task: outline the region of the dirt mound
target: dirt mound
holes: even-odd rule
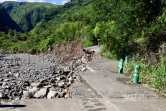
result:
[[[67,62],[72,61],[70,60],[74,57],[81,57],[83,54],[82,47],[83,49],[83,43],[79,41],[75,41],[73,42],[69,42],[65,44],[56,44],[53,48],[49,50],[49,53],[54,55],[59,56],[62,58],[62,62]]]

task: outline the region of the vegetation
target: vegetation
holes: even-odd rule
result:
[[[0,16],[1,14],[0,19],[0,31],[2,31],[6,32],[8,29],[9,28],[14,30],[21,31],[20,27],[15,23],[16,22],[12,20],[12,19],[7,13],[4,7],[0,4]]]
[[[162,52],[166,50],[165,44],[166,40],[166,21],[165,17],[166,9],[166,0],[72,0],[64,5],[60,6],[50,4],[38,3],[28,3],[6,2],[2,4],[10,15],[13,20],[15,20],[18,25],[24,33],[21,33],[16,30],[17,26],[13,29],[9,24],[4,24],[5,19],[0,19],[1,32],[0,33],[0,47],[7,50],[11,52],[21,52],[38,53],[46,50],[51,47],[57,43],[64,43],[69,41],[80,40],[84,41],[86,47],[87,46],[97,44],[97,39],[101,39],[103,46],[104,55],[112,59],[116,59],[125,58],[125,56],[130,56],[137,55],[138,59],[134,60],[126,66],[126,71],[131,73],[134,66],[137,63],[141,64],[142,69],[140,75],[142,83],[145,83],[156,89],[161,92],[165,92],[166,88],[165,85],[166,71],[164,65],[166,61],[164,52]],[[0,13],[7,13],[2,6]],[[7,14],[6,17],[10,18]]]
[[[10,1],[2,3],[2,6],[4,6],[8,13],[12,18],[20,27],[24,32],[25,32],[29,31],[33,29],[37,23],[41,21],[43,17],[43,13],[44,13],[53,8],[57,8],[58,6],[52,4],[42,3],[33,3],[21,2],[17,2]]]
[[[160,62],[158,62],[154,64],[150,64],[148,63],[147,65],[147,60],[145,59],[140,58],[136,57],[133,61],[133,59],[130,59],[128,63],[126,63],[124,67],[125,71],[125,73],[127,73],[131,74],[131,80],[132,80],[134,72],[134,66],[135,68],[136,64],[140,64],[141,65],[141,69],[139,75],[140,79],[139,81],[140,83],[145,85],[146,87],[150,87],[152,88],[162,95],[165,95],[166,91],[166,66],[165,68],[166,61],[166,57],[161,57],[159,61]],[[166,44],[163,44],[164,47]]]

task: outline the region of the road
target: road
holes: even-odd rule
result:
[[[106,59],[98,59],[100,60],[95,60],[89,63],[89,66],[93,71],[80,72],[80,75],[86,83],[87,84],[104,100],[103,104],[107,103],[108,106],[113,106],[111,107],[107,107],[107,111],[141,111],[165,111],[166,107],[166,99],[160,97],[157,93],[150,89],[144,87],[138,84],[132,84],[131,79],[123,74],[118,74],[117,71],[118,61]],[[95,50],[100,50],[95,46],[88,49]]]
[[[96,53],[100,52],[103,46],[101,45],[100,47],[97,45],[89,47],[86,48],[86,49],[91,51],[95,51],[95,53]]]

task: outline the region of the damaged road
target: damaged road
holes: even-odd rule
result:
[[[95,97],[95,95],[90,91],[87,92],[84,90],[89,89],[84,86],[79,77],[78,74],[79,71],[84,71],[88,69],[87,63],[90,59],[88,55],[90,55],[85,53],[87,52],[82,51],[82,47],[80,43],[73,43],[71,44],[67,44],[67,46],[56,45],[54,49],[53,49],[48,53],[41,55],[19,54],[14,54],[4,55],[0,57],[0,94],[1,104],[2,104],[8,101],[26,99],[31,98],[35,99],[39,99],[64,98],[72,98],[72,95],[76,97],[82,98],[86,98]],[[74,83],[76,84],[71,89],[70,86]],[[66,55],[62,56],[62,52],[63,54],[68,53],[68,55]],[[65,48],[69,46],[70,45],[70,48]],[[57,52],[57,47],[59,48]],[[80,90],[76,90],[79,89],[80,87]],[[66,60],[66,62],[63,61]],[[70,90],[72,89],[73,91]],[[85,93],[87,94],[82,94]]]

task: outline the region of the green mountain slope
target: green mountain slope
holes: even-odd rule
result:
[[[8,1],[1,4],[4,6],[8,13],[14,21],[16,21],[17,24],[21,27],[24,32],[26,32],[32,30],[37,23],[41,21],[44,13],[48,10],[52,8],[57,8],[59,7],[53,4],[43,3],[34,3],[20,2],[16,2]]]
[[[4,7],[0,5],[0,31],[4,31],[7,32],[9,28],[10,29],[18,31],[21,31],[20,27],[15,23],[15,20],[14,22],[10,16],[9,16]]]
[[[49,10],[47,10],[47,11],[43,16],[43,17],[42,21],[37,24],[34,30],[40,30],[49,28],[53,28],[57,26],[58,25],[62,24],[67,21],[68,21],[68,19],[75,15],[75,14],[80,15],[84,13],[85,15],[85,13],[89,15],[90,14],[92,13],[90,13],[88,14],[90,8],[86,8],[91,2],[91,0],[71,0],[71,2],[69,2],[62,6],[59,6],[59,7],[55,9],[56,8],[53,8]],[[84,11],[80,13],[79,13],[81,9],[82,10]],[[78,20],[79,19],[75,20],[78,21]]]

